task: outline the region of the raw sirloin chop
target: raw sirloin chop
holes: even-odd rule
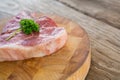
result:
[[[66,30],[62,27],[57,27],[56,23],[51,19],[48,17],[44,16],[37,19],[35,19],[29,14],[25,12],[21,12],[7,23],[5,27],[3,29],[1,34],[0,35],[0,61],[7,61],[22,60],[34,57],[41,57],[52,54],[53,53],[61,48],[65,45],[67,38],[67,34]],[[39,32],[30,34],[31,35],[27,35],[22,32],[17,33],[14,37],[9,40],[5,40],[17,29],[20,28],[20,24],[19,23],[21,19],[34,19],[36,23],[38,23],[40,27]]]

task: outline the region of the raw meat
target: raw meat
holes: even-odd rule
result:
[[[38,19],[36,19],[36,21],[40,26],[40,31],[37,33],[33,33],[29,35],[25,35],[25,34],[21,32],[17,33],[14,37],[7,41],[5,39],[11,35],[16,29],[20,27],[19,22],[22,19],[27,18],[32,19],[32,17],[26,13],[24,12],[21,13],[16,16],[19,16],[18,19],[15,17],[10,21],[7,24],[3,30],[3,31],[0,35],[0,61],[7,61],[22,60],[34,57],[42,57],[48,55],[49,55],[55,52],[64,46],[67,40],[67,34],[66,30],[62,27],[57,27],[57,26],[53,20],[45,16]]]

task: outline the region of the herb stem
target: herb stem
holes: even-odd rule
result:
[[[21,31],[21,28],[19,28],[13,32],[7,39],[6,37],[6,41],[10,40],[12,38],[18,33]]]

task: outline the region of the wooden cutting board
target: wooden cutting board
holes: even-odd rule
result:
[[[62,17],[55,15],[48,15],[61,27],[65,27],[66,30],[68,34],[68,39],[66,45],[61,49],[55,53],[51,55],[40,58],[34,58],[21,61],[4,62],[0,62],[0,80],[84,80],[88,72],[90,65],[91,58],[90,47],[90,43],[87,34],[83,28],[74,22],[63,17]],[[0,21],[0,27],[1,29],[10,18],[9,19],[5,19]],[[37,14],[36,17],[38,17],[46,14]],[[46,16],[48,16],[47,14]]]

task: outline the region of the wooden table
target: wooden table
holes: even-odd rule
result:
[[[92,52],[92,62],[90,70],[87,76],[86,80],[120,80],[120,1],[118,0],[2,0],[0,4],[0,19],[15,15],[21,11],[24,10],[31,12],[40,12],[50,14],[57,14],[63,16],[72,20],[76,22],[84,28],[87,32],[89,36],[91,42]]]

